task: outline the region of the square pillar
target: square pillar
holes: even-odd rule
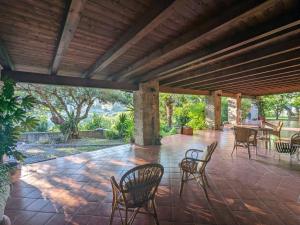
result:
[[[134,92],[134,111],[135,133],[135,143],[139,145],[155,145],[160,144],[159,126],[159,86],[158,81],[151,81],[144,83],[139,84],[139,90]]]
[[[228,122],[231,124],[236,125],[241,123],[241,94],[238,94],[234,97],[236,98],[228,98]]]
[[[211,93],[211,95],[206,97],[206,107],[205,111],[206,115],[206,120],[208,127],[208,128],[218,130],[221,128],[221,101],[222,91],[215,91]]]

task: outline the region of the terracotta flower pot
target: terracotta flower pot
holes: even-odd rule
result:
[[[184,126],[183,128],[182,126],[182,132],[180,132],[184,135],[193,135],[193,128]]]

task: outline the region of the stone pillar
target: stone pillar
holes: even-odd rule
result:
[[[215,91],[209,96],[207,96],[206,101],[206,110],[205,108],[206,116],[206,120],[208,127],[208,128],[212,129],[219,130],[221,126],[221,101],[222,91]]]
[[[241,94],[238,94],[234,97],[236,98],[228,98],[228,122],[231,124],[236,125],[241,123]]]
[[[150,81],[146,83],[140,83],[138,91],[134,92],[134,111],[135,133],[135,143],[139,145],[153,145],[160,144],[159,129],[159,85],[157,81]]]

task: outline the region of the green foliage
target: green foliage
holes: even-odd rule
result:
[[[261,104],[266,115],[266,116],[274,114],[277,120],[278,119],[280,115],[288,104],[289,104],[290,99],[289,94],[279,94],[277,95],[273,95],[263,96],[261,99],[262,103]]]
[[[228,99],[226,97],[222,97],[221,100],[221,119],[222,125],[224,122],[228,122]]]
[[[28,112],[32,109],[36,99],[29,95],[23,97],[15,95],[15,83],[11,80],[5,79],[0,95],[0,160],[2,160],[4,155],[11,156],[15,157],[17,160],[21,160],[25,157],[21,153],[16,150],[16,145],[21,132],[21,131],[33,129],[37,125],[37,121],[33,116],[28,116]]]
[[[47,121],[40,121],[35,128],[34,131],[41,132],[47,132],[49,128],[48,123]]]
[[[106,132],[106,138],[111,139],[122,139],[127,142],[129,142],[133,140],[134,132],[134,123],[132,114],[128,113],[120,113],[118,117],[110,130]]]
[[[160,135],[163,137],[172,135],[177,133],[177,131],[175,127],[170,127],[165,123],[161,123],[160,126]]]
[[[243,120],[246,119],[249,112],[251,108],[252,103],[250,99],[242,98],[241,103],[242,118]]]
[[[205,114],[205,103],[203,102],[197,102],[199,103],[190,104],[188,108],[188,116],[190,119],[187,125],[193,128],[194,129],[203,129],[206,127]]]
[[[187,125],[187,123],[189,123],[191,119],[189,115],[189,108],[187,104],[186,104],[181,107],[177,107],[175,110],[174,117],[175,115],[175,120],[177,125],[182,127],[183,126]]]
[[[87,121],[82,123],[80,127],[81,130],[94,130],[99,128],[108,129],[111,127],[112,123],[112,119],[110,119],[101,115],[94,113],[91,119]]]

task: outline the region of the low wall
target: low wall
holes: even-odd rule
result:
[[[27,132],[22,134],[19,140],[19,141],[27,143],[33,143],[50,144],[57,143],[63,140],[63,134],[60,132]],[[80,131],[79,133],[79,137],[82,138],[93,138],[104,139],[105,137],[105,130],[103,129],[96,129],[98,130],[88,131]]]

